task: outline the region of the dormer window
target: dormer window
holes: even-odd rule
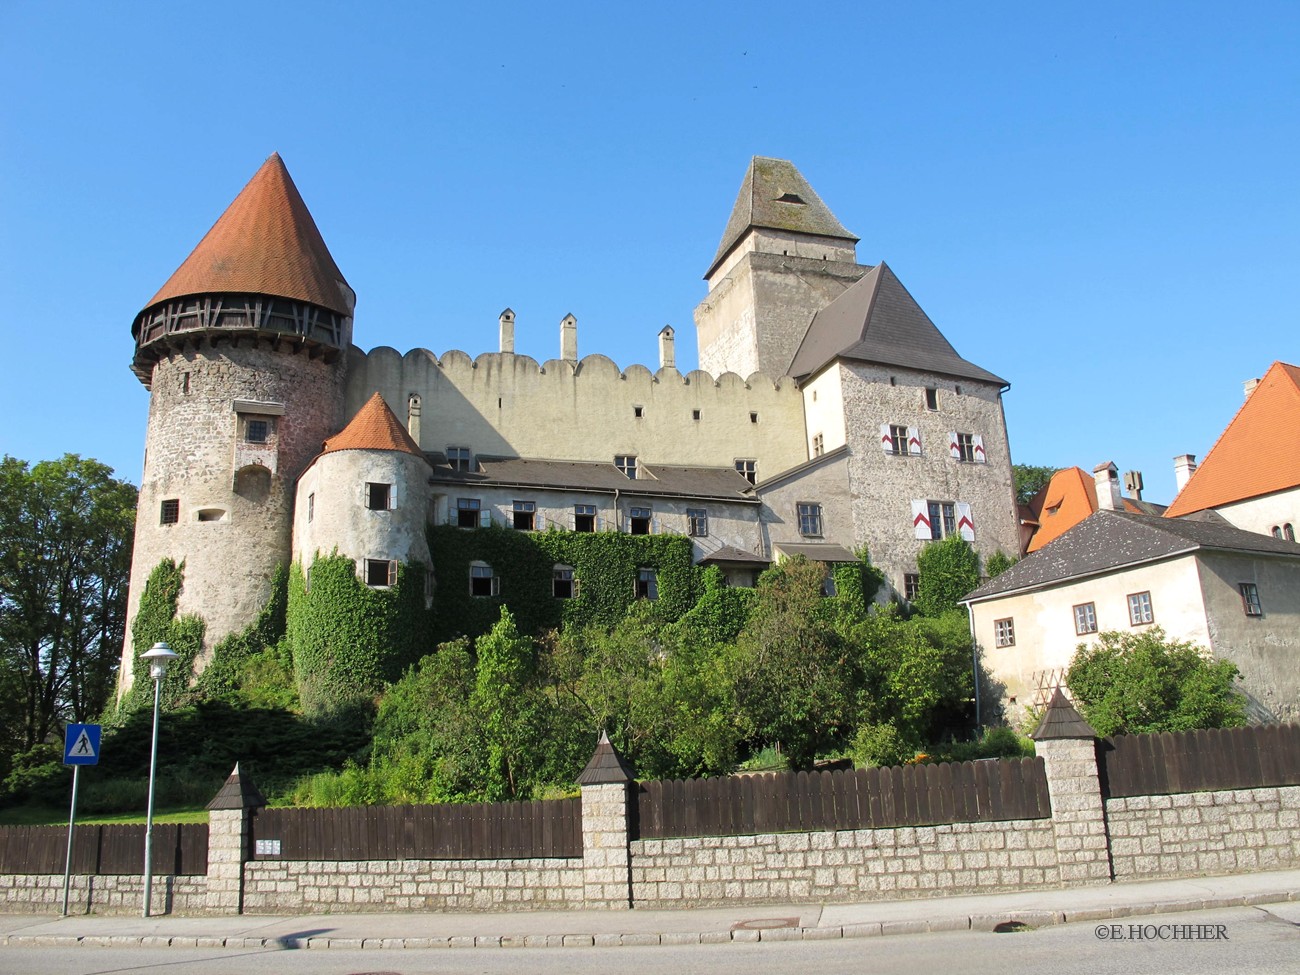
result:
[[[797,194],[790,192],[786,192],[777,198],[776,202],[784,203],[802,206],[806,206],[806,202]]]
[[[470,449],[467,447],[449,446],[447,449],[447,458],[449,466],[454,470],[463,471],[468,472],[472,470],[471,457]]]
[[[614,459],[614,466],[629,479],[636,479],[637,475],[637,457],[634,455],[616,455]]]

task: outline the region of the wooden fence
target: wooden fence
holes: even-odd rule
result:
[[[522,802],[307,809],[263,809],[256,814],[252,826],[254,860],[347,860],[569,858],[582,856],[581,799]]]
[[[141,823],[75,826],[72,873],[79,875],[130,875],[143,873],[145,827]],[[0,826],[0,874],[63,874],[67,850],[67,826],[46,826],[32,827]],[[155,824],[153,828],[153,869],[156,874],[175,875],[205,875],[208,867],[208,824]]]
[[[806,772],[640,783],[637,804],[637,824],[640,838],[654,838],[854,829],[1045,818],[1051,813],[1043,759],[1033,758],[828,772]]]
[[[1126,735],[1103,739],[1098,742],[1098,767],[1104,797],[1111,798],[1294,785],[1300,785],[1300,724],[1170,733]]]

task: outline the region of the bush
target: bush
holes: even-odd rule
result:
[[[1100,736],[1213,728],[1239,727],[1245,724],[1245,700],[1233,687],[1240,673],[1230,661],[1213,659],[1207,651],[1191,643],[1167,639],[1159,626],[1140,633],[1103,632],[1095,644],[1080,644],[1067,673],[1067,683],[1084,716]]]
[[[888,767],[901,765],[912,757],[916,752],[916,746],[905,741],[893,724],[884,723],[867,724],[860,725],[853,739],[851,753],[855,766],[860,767]]]
[[[980,581],[980,559],[968,542],[954,534],[940,541],[926,544],[917,557],[919,577],[918,592],[914,607],[925,616],[937,616],[958,608],[958,601],[978,586]]]

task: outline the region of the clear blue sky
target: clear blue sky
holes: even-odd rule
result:
[[[1145,473],[1148,500],[1173,499],[1172,456],[1205,453],[1241,403],[1241,382],[1300,351],[1300,3],[888,3],[768,4],[103,3],[8,0],[0,5],[0,412],[0,450],[32,461],[72,452],[97,457],[138,483],[148,394],[129,373],[131,321],[272,150],[281,152],[338,263],[359,296],[354,336],[359,346],[495,351],[497,314],[508,305],[518,313],[518,350],[544,359],[557,354],[559,319],[577,315],[580,352],[654,365],[659,328],[679,329],[679,367],[694,365],[693,309],[750,155],[791,158],[844,224],[860,238],[859,261],[886,260],[961,354],[1013,382],[1005,401],[1015,461],[1090,468],[1105,459]]]

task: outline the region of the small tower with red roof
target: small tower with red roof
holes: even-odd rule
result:
[[[134,664],[130,627],[150,572],[165,558],[185,563],[178,612],[198,614],[206,623],[205,648],[253,623],[270,596],[273,575],[290,560],[295,478],[342,423],[344,374],[356,297],[336,265],[278,153],[267,160],[185,260],[135,318],[133,371],[150,392],[150,407],[135,538],[121,688],[130,686]]]

